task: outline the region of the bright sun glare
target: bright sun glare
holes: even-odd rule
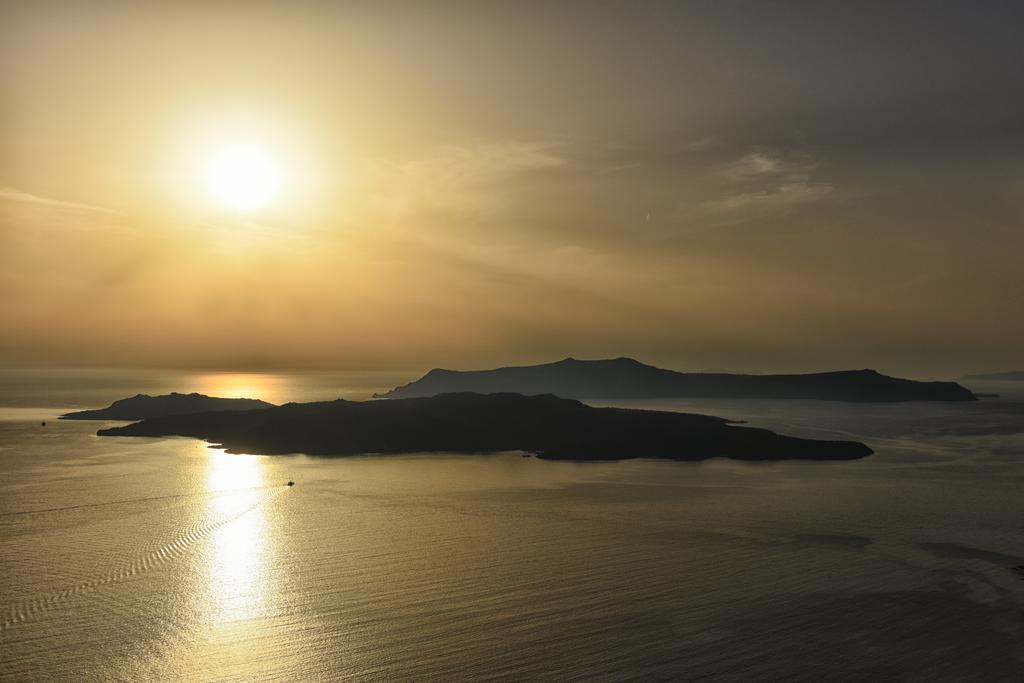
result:
[[[218,150],[207,162],[205,176],[206,186],[213,199],[225,207],[240,211],[252,211],[266,206],[276,199],[281,185],[281,175],[275,160],[263,150],[254,146],[233,146]]]

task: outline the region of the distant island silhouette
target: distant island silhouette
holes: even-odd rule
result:
[[[205,412],[253,410],[274,407],[274,405],[260,400],[245,398],[222,398],[212,397],[197,393],[183,394],[175,392],[167,395],[153,396],[142,394],[116,401],[106,408],[68,413],[59,418],[67,420],[139,420],[153,417]]]
[[[1007,372],[969,375],[959,378],[964,381],[1020,381],[1024,382],[1024,371],[1011,371]]]
[[[575,400],[542,395],[454,393],[433,397],[385,401],[293,403],[259,410],[224,411],[154,417],[132,424],[97,431],[100,436],[186,436],[204,439],[237,453],[266,454],[302,453],[327,456],[429,452],[473,453],[523,450],[548,459],[585,460],[612,460],[638,458],[694,460],[722,457],[744,460],[846,460],[866,457],[874,451],[859,442],[809,440],[780,435],[765,429],[742,427],[722,418],[693,414],[612,408],[595,408]]]
[[[453,392],[472,392],[483,393],[512,392],[530,395],[549,393],[568,398],[673,398],[678,397],[713,398],[810,399],[861,402],[890,402],[924,400],[949,401],[976,401],[974,393],[954,382],[925,382],[890,377],[871,370],[842,371],[810,374],[768,375],[750,375],[719,373],[683,373],[651,366],[629,358],[601,360],[566,359],[549,364],[470,371],[433,369],[420,379],[375,396],[381,398],[402,398],[421,397]]]

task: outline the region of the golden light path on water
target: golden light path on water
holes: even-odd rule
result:
[[[236,518],[220,527],[210,539],[205,563],[210,621],[216,638],[238,636],[237,630],[222,628],[227,625],[242,626],[249,620],[260,617],[265,606],[269,580],[268,571],[267,507],[282,490],[283,482],[267,482],[263,457],[228,453],[221,449],[208,449],[207,484],[210,493],[208,515],[214,520]],[[217,496],[218,491],[231,492]]]

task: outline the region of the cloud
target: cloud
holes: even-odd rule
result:
[[[630,162],[628,163],[614,164],[597,170],[597,173],[602,175],[616,173],[641,168],[643,164],[639,162]]]
[[[691,152],[701,151],[718,145],[721,142],[717,136],[708,136],[693,141],[687,144],[683,148],[683,150]]]
[[[763,152],[755,152],[746,155],[737,160],[725,164],[719,169],[719,173],[727,179],[737,182],[741,182],[766,176],[800,173],[805,172],[805,167],[798,164],[784,161],[781,157]]]
[[[554,152],[553,145],[544,143],[523,143],[512,141],[482,143],[466,146],[451,145],[438,147],[432,156],[403,162],[393,166],[400,172],[417,176],[428,176],[448,182],[463,179],[489,179],[508,174],[526,172],[565,165],[566,160]]]
[[[718,211],[732,211],[750,207],[769,208],[788,208],[820,201],[831,195],[835,191],[832,186],[824,184],[816,184],[803,181],[784,184],[752,192],[737,193],[725,196],[707,203],[708,208]]]
[[[368,174],[371,192],[378,196],[377,204],[393,216],[421,213],[437,213],[476,216],[485,216],[499,212],[505,204],[505,196],[513,180],[532,173],[564,166],[568,162],[551,143],[504,141],[462,145],[449,145],[436,148],[433,154],[422,158],[399,162],[379,160],[371,164]]]
[[[113,209],[90,204],[66,201],[43,197],[24,192],[10,187],[0,189],[0,200],[14,202],[78,211],[85,211],[112,214],[119,214],[120,212]]]
[[[785,209],[820,201],[834,194],[835,189],[832,185],[815,180],[814,175],[817,164],[798,154],[787,155],[765,151],[755,151],[719,166],[717,173],[726,186],[719,194],[705,202],[705,207],[714,212],[728,212],[751,209]]]

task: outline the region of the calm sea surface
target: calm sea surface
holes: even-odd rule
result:
[[[862,439],[878,452],[859,462],[743,464],[719,460],[698,464],[643,461],[591,464],[547,462],[515,454],[329,458],[229,455],[191,439],[96,438],[104,423],[55,421],[65,409],[100,406],[136,392],[193,391],[274,401],[358,398],[409,380],[413,375],[136,375],[129,373],[8,372],[0,377],[0,680],[625,680],[629,679],[808,680],[1024,680],[1024,569],[1024,490],[1024,392],[1009,385],[973,389],[1004,392],[1004,397],[969,404],[927,403],[872,405],[795,401],[632,401],[621,405],[701,412],[743,420],[794,435]]]

